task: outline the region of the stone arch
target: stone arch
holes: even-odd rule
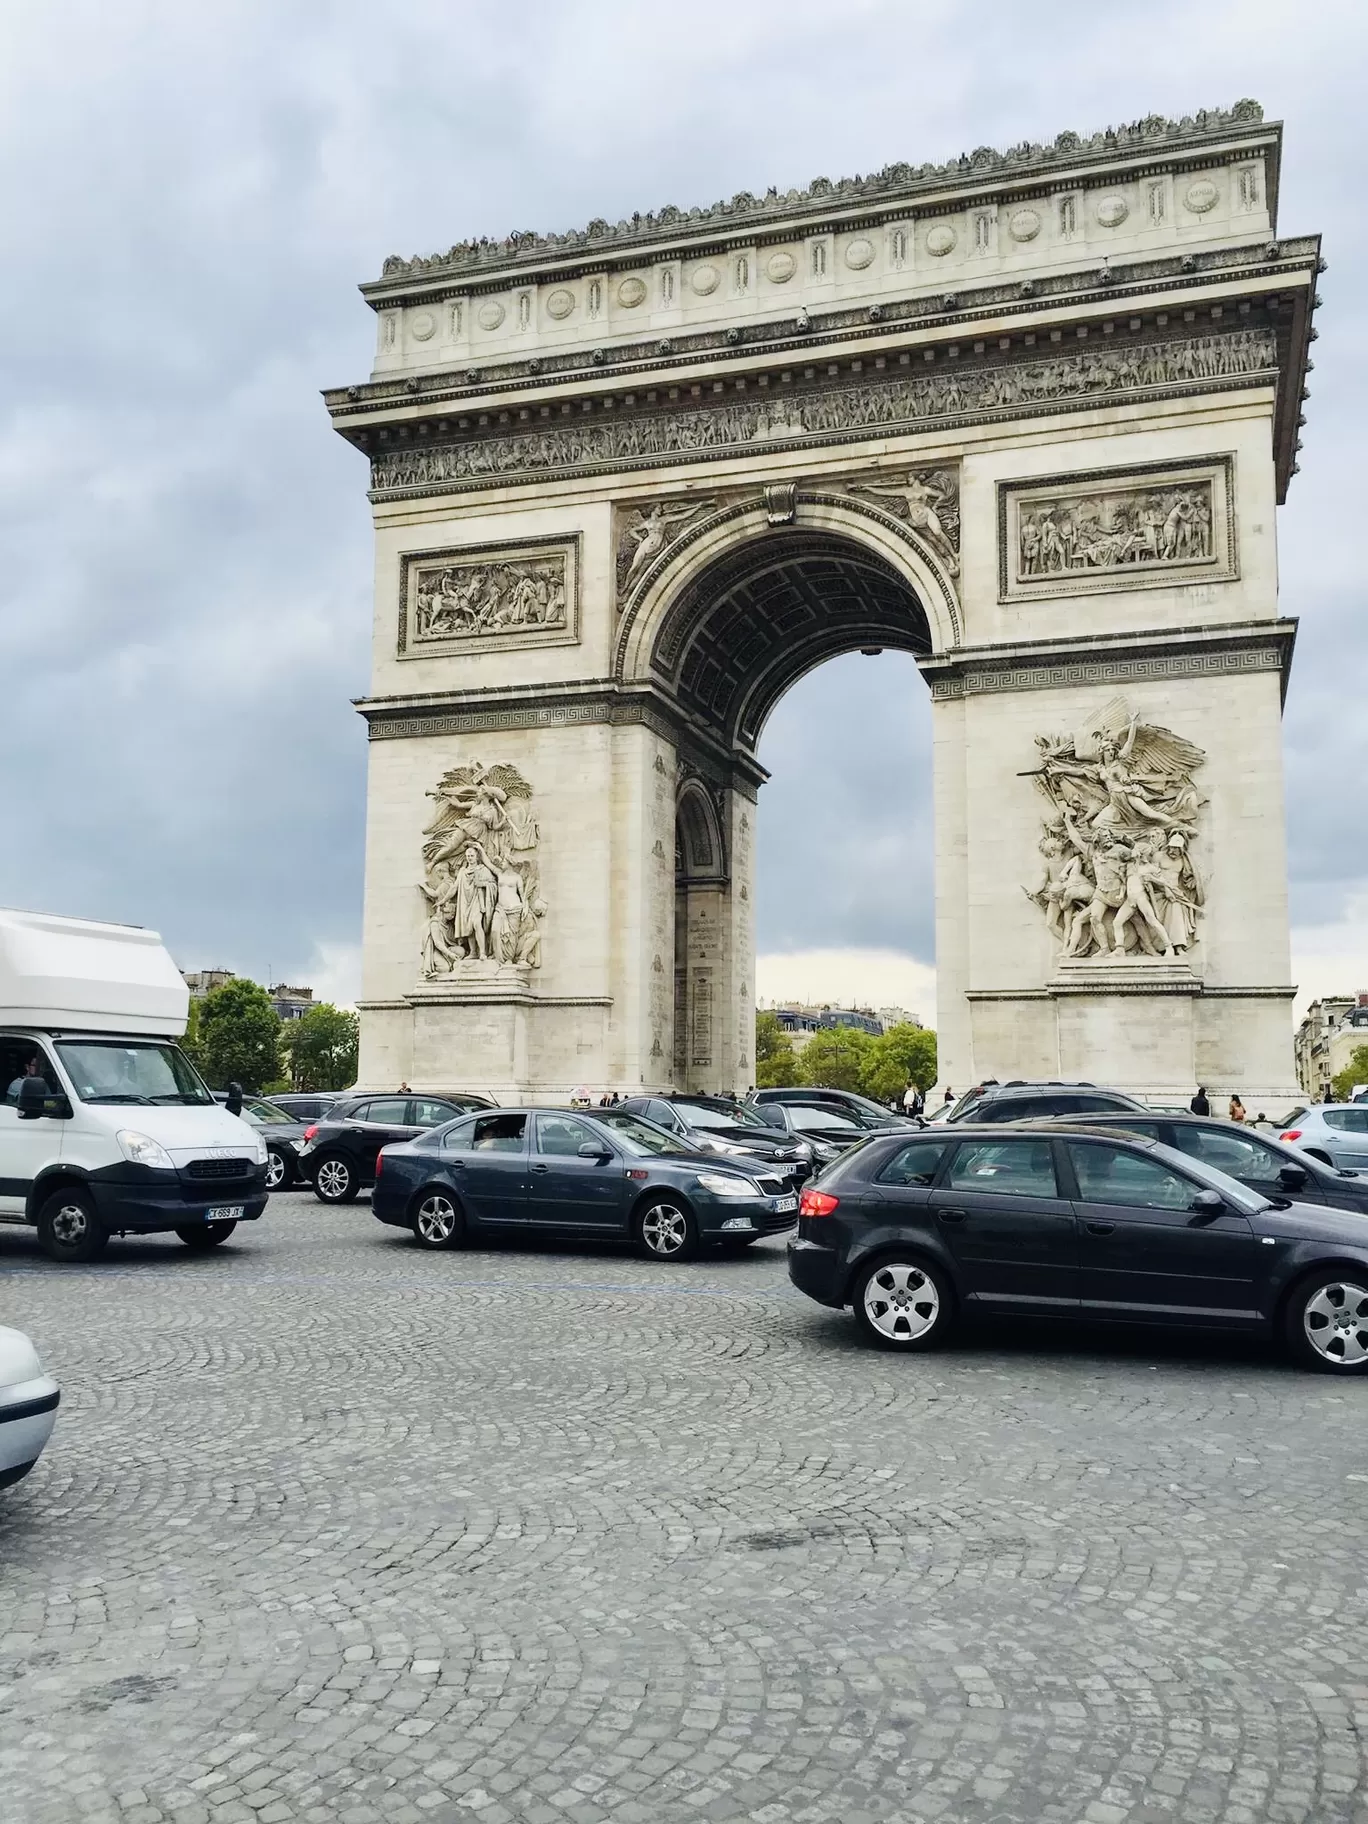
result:
[[[726,845],[717,807],[702,780],[692,776],[682,783],[676,797],[676,880],[693,884],[723,882],[727,875]]]

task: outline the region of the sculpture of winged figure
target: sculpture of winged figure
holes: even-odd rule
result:
[[[644,574],[652,562],[670,543],[678,528],[715,504],[712,500],[688,500],[672,508],[667,502],[657,501],[634,510],[633,520],[623,527],[618,556],[618,592],[620,598],[625,597],[638,577]]]
[[[449,976],[469,968],[539,967],[541,959],[541,930],[547,907],[541,897],[536,859],[539,830],[532,813],[531,788],[516,767],[504,763],[489,768],[478,762],[449,769],[430,794],[436,807],[423,835],[424,878],[418,888],[424,904],[420,964],[424,977]]]
[[[959,573],[958,539],[959,519],[957,478],[953,471],[911,471],[907,474],[906,482],[877,485],[869,483],[851,483],[848,490],[891,504],[894,513],[929,542],[951,576]]]
[[[1037,736],[1039,764],[1028,773],[1051,804],[1040,849],[1047,865],[1044,883],[1028,894],[1040,907],[1066,955],[1122,957],[1135,952],[1171,958],[1183,955],[1195,940],[1206,895],[1190,854],[1202,804],[1192,776],[1205,762],[1204,750],[1165,727],[1146,723],[1118,696],[1073,735]]]
[[[424,831],[424,859],[429,869],[460,854],[469,844],[477,844],[496,864],[504,864],[513,848],[529,848],[536,840],[535,824],[530,824],[530,788],[515,767],[503,764],[488,768],[478,764],[450,769],[429,796],[436,802],[436,812]]]

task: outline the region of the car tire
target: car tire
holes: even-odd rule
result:
[[[354,1166],[342,1154],[332,1153],[318,1160],[313,1170],[313,1187],[316,1195],[324,1204],[337,1205],[354,1201],[360,1189],[359,1176]]]
[[[650,1259],[667,1262],[682,1262],[694,1258],[699,1248],[698,1229],[692,1213],[677,1199],[657,1195],[645,1201],[636,1219],[636,1236],[641,1252]]]
[[[288,1190],[291,1186],[294,1174],[291,1161],[285,1154],[276,1148],[268,1148],[266,1187],[269,1192]]]
[[[460,1246],[464,1242],[465,1228],[463,1213],[455,1198],[439,1187],[432,1187],[415,1200],[412,1218],[414,1240],[419,1247],[430,1250],[444,1250]]]
[[[954,1323],[954,1299],[944,1272],[912,1251],[883,1256],[858,1273],[851,1293],[855,1317],[865,1339],[875,1347],[906,1352],[924,1351],[937,1347],[949,1335]]]
[[[1321,1268],[1303,1278],[1289,1293],[1284,1314],[1284,1334],[1294,1356],[1305,1366],[1321,1372],[1368,1375],[1368,1268],[1331,1269]]]
[[[227,1241],[237,1227],[235,1219],[216,1222],[209,1222],[193,1227],[178,1227],[175,1232],[182,1242],[194,1251],[206,1251]]]
[[[37,1228],[40,1245],[49,1258],[57,1262],[82,1264],[94,1261],[103,1251],[110,1237],[87,1192],[77,1189],[56,1192],[44,1202],[38,1214]]]

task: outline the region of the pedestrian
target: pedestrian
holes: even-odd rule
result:
[[[1229,1104],[1229,1119],[1234,1122],[1242,1123],[1246,1122],[1246,1111],[1241,1099],[1237,1093],[1232,1093]]]
[[[950,1105],[955,1099],[953,1089],[947,1086],[944,1093],[942,1107]]]
[[[917,1086],[910,1079],[902,1097],[902,1107],[905,1114],[910,1116],[916,1114],[917,1110],[916,1106],[918,1094]]]
[[[399,1093],[411,1093],[410,1085],[405,1081],[401,1081],[399,1088]]]
[[[1190,1103],[1190,1109],[1192,1113],[1202,1116],[1210,1116],[1211,1108],[1205,1087],[1199,1086]]]
[[[609,1106],[614,1107],[619,1106],[621,1099],[618,1092],[614,1090],[611,1096]]]

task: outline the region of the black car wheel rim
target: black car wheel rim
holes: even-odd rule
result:
[[[862,1303],[866,1319],[878,1334],[900,1343],[914,1342],[924,1336],[935,1326],[940,1312],[940,1298],[935,1284],[921,1268],[908,1263],[890,1263],[877,1269],[866,1282]]]
[[[439,1195],[433,1195],[425,1199],[418,1209],[416,1220],[419,1235],[427,1242],[448,1242],[452,1237],[457,1227],[457,1214],[454,1206],[449,1199]]]
[[[344,1195],[350,1184],[350,1169],[340,1160],[327,1160],[318,1168],[317,1179],[317,1187],[321,1195],[327,1198],[335,1198]]]
[[[1335,1282],[1319,1288],[1306,1302],[1303,1312],[1304,1330],[1310,1345],[1322,1359],[1336,1366],[1356,1367],[1368,1360],[1368,1289],[1349,1282]]]
[[[665,1257],[676,1256],[685,1245],[688,1232],[687,1219],[681,1210],[671,1205],[662,1205],[650,1207],[642,1220],[642,1235],[647,1247],[652,1253]]]

